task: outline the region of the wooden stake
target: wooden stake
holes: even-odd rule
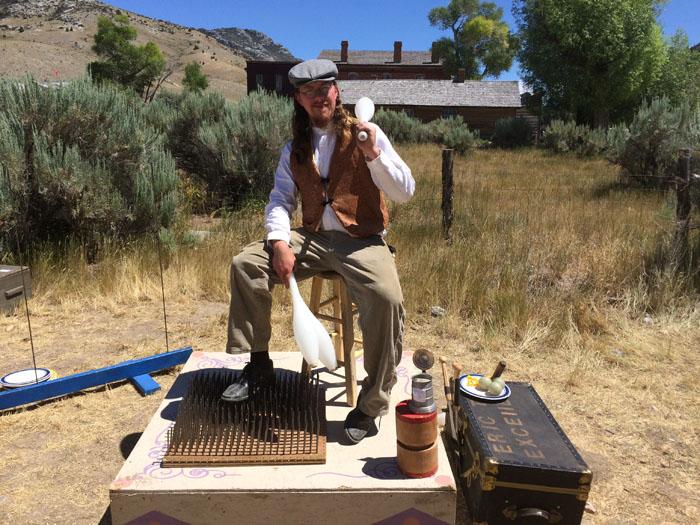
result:
[[[506,367],[506,362],[502,360],[501,360],[494,371],[491,377],[491,381],[501,376]]]
[[[459,402],[459,385],[460,377],[462,369],[461,365],[454,362],[453,361],[452,366],[454,375],[453,382],[453,387],[452,385],[454,395],[453,396],[453,404],[458,406]]]
[[[443,228],[443,238],[450,241],[450,233],[453,217],[453,158],[454,150],[450,149],[442,149],[442,208],[443,218],[442,222]]]
[[[683,264],[687,258],[688,252],[688,237],[691,205],[690,192],[690,183],[691,157],[689,149],[682,149],[679,154],[677,175],[676,182],[676,193],[677,197],[676,210],[676,231],[674,241],[674,255],[676,264],[679,266]]]
[[[443,377],[444,390],[446,399],[449,404],[452,400],[452,379],[449,375],[447,369],[447,359],[441,356],[439,358],[440,361]]]

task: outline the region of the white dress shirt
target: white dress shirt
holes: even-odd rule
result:
[[[290,218],[297,205],[297,193],[290,166],[291,140],[283,148],[275,174],[274,183],[265,212],[265,225],[267,232],[267,241],[283,240],[289,243],[291,235]],[[376,144],[380,150],[379,157],[367,162],[373,182],[384,194],[386,198],[399,203],[408,202],[415,190],[415,183],[410,169],[395,151],[388,138],[377,125],[369,123],[376,128]],[[332,125],[325,129],[314,127],[312,136],[313,157],[322,178],[328,178],[331,158],[336,144],[336,137]],[[347,232],[328,203],[324,208],[320,226],[321,230],[334,230]]]

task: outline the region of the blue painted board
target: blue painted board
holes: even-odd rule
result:
[[[135,360],[126,361],[112,366],[80,373],[32,385],[4,391],[0,391],[0,410],[77,392],[81,390],[135,377],[174,366],[186,362],[192,352],[191,346],[180,349]]]
[[[136,376],[130,378],[131,382],[142,395],[148,395],[152,394],[157,391],[161,388],[159,384],[148,374],[144,374]]]

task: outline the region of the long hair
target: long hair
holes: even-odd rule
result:
[[[292,152],[298,164],[305,164],[311,160],[312,150],[312,124],[308,114],[304,108],[293,98],[294,110],[292,125],[293,131],[292,148]],[[337,140],[345,141],[352,137],[352,129],[356,122],[349,112],[343,108],[339,92],[336,101],[336,105],[332,120]],[[337,84],[334,82],[337,90]]]

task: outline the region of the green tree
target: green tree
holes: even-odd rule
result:
[[[169,74],[165,72],[166,60],[157,45],[151,42],[138,46],[132,43],[136,38],[137,34],[135,29],[129,25],[128,17],[123,14],[118,14],[112,19],[105,17],[98,17],[98,30],[94,37],[93,51],[100,57],[100,61],[91,62],[88,66],[88,71],[95,81],[112,81],[134,90],[146,100],[151,100],[158,88]]]
[[[203,73],[200,64],[197,62],[191,62],[185,66],[185,75],[183,81],[186,91],[199,92],[205,90],[208,86],[208,79]]]
[[[648,93],[659,77],[665,58],[665,47],[661,29],[656,19],[660,2],[655,0],[516,0],[514,11],[519,27],[520,52],[519,57],[525,81],[544,96],[544,105],[563,116],[574,116],[576,120],[605,126],[610,120],[628,116]]]
[[[491,2],[481,2],[477,0],[451,0],[447,6],[432,8],[427,16],[431,25],[452,32],[452,37],[439,39],[436,44],[438,56],[444,60],[445,68],[448,74],[455,74],[459,68],[464,68],[468,79],[480,80],[486,77],[497,77],[500,73],[509,69],[517,52],[517,39],[510,31],[506,23],[502,21],[503,10]]]
[[[668,43],[667,54],[667,59],[662,68],[661,75],[653,90],[656,96],[666,96],[673,105],[677,105],[686,100],[694,107],[700,106],[700,53],[692,51],[689,46],[688,35],[682,30],[678,30]]]

